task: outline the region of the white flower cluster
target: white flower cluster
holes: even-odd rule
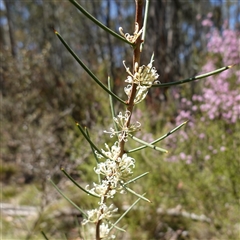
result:
[[[91,224],[85,225],[84,223],[84,228],[82,233],[83,235],[83,239],[89,240],[92,239],[96,239],[96,229],[95,225]],[[100,238],[103,239],[109,240],[116,239],[116,236],[112,234],[113,235],[108,234],[110,233],[110,229],[109,224],[105,223],[102,223],[100,226]]]
[[[137,84],[137,92],[134,101],[135,105],[143,100],[144,100],[148,92],[148,89],[155,83],[159,76],[157,73],[157,71],[153,65],[153,55],[150,62],[147,66],[144,65],[139,67],[137,62],[135,65],[134,73],[133,75],[127,66],[126,68],[125,61],[123,61],[124,66],[126,70],[129,75],[125,81],[125,82],[130,83],[128,86],[123,89],[129,98],[132,90],[132,88],[133,84]]]
[[[113,197],[117,191],[123,193],[121,184],[119,183],[127,179],[133,174],[132,170],[135,166],[135,159],[134,159],[126,154],[123,154],[121,158],[119,155],[120,151],[119,142],[116,142],[111,148],[106,144],[108,151],[102,150],[105,155],[109,157],[105,162],[101,162],[97,164],[97,167],[93,169],[98,174],[104,177],[100,184],[93,183],[93,188],[88,190],[89,186],[86,187],[89,192],[98,195],[102,198],[113,198]],[[97,154],[97,155],[101,159],[103,155]]]
[[[136,21],[135,25],[135,29],[133,35],[131,35],[128,33],[124,34],[122,27],[119,28],[119,31],[122,36],[128,41],[131,43],[135,43],[138,37],[142,34],[143,30],[144,29],[139,30],[139,25]]]
[[[98,220],[107,219],[111,218],[113,213],[116,212],[117,212],[118,209],[116,207],[115,209],[112,203],[108,208],[103,202],[100,207],[98,209],[94,209],[89,211],[87,211],[88,217],[88,219],[84,219],[83,221],[83,225],[84,225],[89,222],[96,223]]]
[[[112,128],[110,128],[110,132],[106,131],[103,132],[108,133],[109,133],[111,138],[116,135],[118,135],[119,142],[124,141],[126,142],[128,138],[128,134],[132,132],[139,131],[141,126],[142,125],[138,122],[131,124],[128,126],[127,126],[131,115],[130,111],[126,110],[125,114],[123,115],[121,111],[118,116],[113,118],[118,127],[119,131],[117,131]]]
[[[135,166],[135,160],[124,153],[120,158],[120,151],[119,142],[117,142],[110,148],[106,143],[105,145],[107,150],[102,150],[103,154],[108,157],[105,162],[99,162],[94,170],[98,175],[102,175],[103,177],[100,183],[93,183],[93,188],[89,190],[89,186],[86,187],[87,191],[96,195],[99,195],[101,199],[99,203],[99,207],[93,210],[87,211],[88,218],[83,221],[84,225],[90,222],[95,224],[99,221],[101,221],[100,230],[100,234],[101,238],[109,237],[109,233],[111,225],[110,219],[113,215],[119,209],[115,208],[112,203],[110,206],[105,205],[106,199],[115,197],[114,196],[117,192],[122,193],[126,192],[123,189],[122,184],[126,179],[127,181],[132,174],[132,170]],[[98,158],[102,159],[104,157],[100,154],[96,154]],[[113,238],[114,234],[110,237]]]

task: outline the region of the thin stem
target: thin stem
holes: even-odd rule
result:
[[[139,69],[136,69],[135,68],[135,64],[138,64],[139,67],[140,63],[140,56],[141,54],[140,50],[141,40],[139,37],[136,42],[136,46],[134,50],[133,59],[133,74],[135,73],[135,69],[136,71]],[[136,9],[135,22],[138,23],[140,30],[142,27],[142,18],[143,4],[143,0],[135,0],[136,4]],[[133,83],[132,90],[129,100],[128,111],[132,112],[134,105],[134,100],[135,98],[137,85]],[[131,118],[130,116],[129,121],[127,126],[129,126]]]
[[[142,27],[142,18],[143,4],[143,0],[135,0],[136,6],[135,23],[137,23],[140,30]],[[141,52],[140,53],[141,38],[138,38],[136,41],[136,46],[134,50],[133,57],[133,75],[135,71],[138,71],[138,69],[135,69],[135,65],[136,63],[139,67],[140,62],[140,58]],[[133,111],[135,95],[136,95],[136,91],[137,85],[133,83],[132,88],[132,90],[130,96],[128,100],[128,105],[127,109],[131,114],[129,118],[127,123],[127,127],[130,125],[131,117]],[[120,157],[123,155],[124,151],[125,141],[122,140],[120,143]]]
[[[142,26],[142,16],[143,4],[143,0],[135,0],[136,4],[136,11],[135,20],[134,27],[136,22],[141,30]],[[135,43],[135,46],[133,56],[133,73],[136,69],[137,72],[139,70],[134,68],[136,62],[137,63],[139,67],[140,59],[140,50],[141,38],[138,38]],[[127,109],[132,115],[134,104],[134,100],[135,98],[137,85],[133,83],[132,88],[132,90],[129,98],[127,102]],[[96,224],[96,240],[100,240],[100,228],[101,220],[99,219]],[[120,147],[120,152],[118,157],[120,157],[121,158],[123,156],[124,152],[125,141],[123,140],[121,140],[119,145]],[[130,116],[127,123],[126,122],[126,126],[127,128],[130,124],[131,118],[131,114]],[[147,201],[149,201],[141,196],[136,194],[134,195],[136,195],[143,199]],[[125,186],[126,190],[131,191],[126,187]],[[105,199],[102,201],[104,202],[107,200]]]

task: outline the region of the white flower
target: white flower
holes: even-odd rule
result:
[[[140,67],[138,67],[138,63],[135,63],[135,70],[134,68],[135,73],[133,74],[127,66],[126,68],[125,61],[123,61],[124,66],[125,66],[126,70],[129,75],[125,81],[125,82],[130,83],[127,87],[123,88],[128,97],[130,97],[132,90],[132,88],[133,84],[137,84],[135,100],[134,98],[134,104],[140,103],[143,99],[144,100],[148,92],[148,90],[156,81],[159,76],[156,70],[153,66],[153,60],[154,56],[153,54],[150,63],[146,66],[144,65]],[[160,81],[157,82],[160,83]]]
[[[105,204],[101,204],[101,206],[99,208],[100,212],[101,210],[101,215],[99,219],[100,220],[104,219],[108,219],[112,217],[114,215],[112,214],[118,211],[118,208],[115,208],[113,204],[112,203],[109,207]]]
[[[149,87],[145,86],[144,86],[138,85],[140,86],[137,86],[136,90],[136,94],[134,100],[134,104],[138,104],[139,103],[143,100],[144,100],[148,92]],[[130,94],[132,89],[132,85],[128,85],[128,88],[125,87],[124,90],[128,97],[130,97]]]
[[[114,179],[114,181],[109,182],[109,180],[102,180],[101,184],[92,183],[94,187],[91,189],[89,189],[89,185],[86,186],[86,190],[93,194],[98,195],[102,197],[111,198],[113,198],[117,191],[115,189],[118,184],[118,179]]]
[[[120,151],[119,142],[115,142],[113,146],[110,148],[105,142],[105,146],[107,150],[106,152],[104,149],[101,149],[102,153],[104,154],[104,156],[102,154],[98,153],[98,151],[95,151],[95,153],[97,157],[97,158],[102,159],[100,158],[104,158],[104,157],[105,156],[112,160],[116,160],[116,159],[119,155]],[[115,131],[111,128],[110,127],[110,132],[105,131],[103,132],[109,133],[111,134],[110,137],[112,137],[112,130],[113,131]]]
[[[125,92],[128,97],[130,97],[132,89],[132,85],[128,84],[124,89]]]
[[[119,166],[121,173],[121,179],[123,179],[127,178],[132,175],[133,171],[132,173],[132,168],[136,167],[135,166],[135,159],[134,159],[130,157],[126,155],[128,154],[123,154],[123,155],[120,161],[119,162]]]
[[[95,223],[99,221],[100,220],[106,220],[110,219],[113,215],[113,213],[117,212],[118,208],[114,208],[114,205],[112,204],[108,207],[106,204],[102,203],[101,204],[98,209],[95,209],[87,211],[87,219],[84,219],[82,223],[84,225],[89,222]]]
[[[127,154],[123,154],[123,156],[118,158],[116,161],[111,161],[113,160],[108,159],[104,162],[100,163],[99,162],[96,168],[94,168],[94,169],[97,174],[101,174],[105,176],[105,179],[103,180],[101,185],[105,184],[106,186],[100,188],[106,190],[107,189],[111,190],[115,188],[119,190],[119,180],[124,179],[125,179],[131,175],[133,174],[132,170],[135,166],[135,159],[131,157],[130,158]],[[99,196],[100,195],[104,194],[103,193],[101,189],[100,194],[95,184],[96,191],[94,192],[98,192]]]
[[[142,34],[143,30],[144,29],[139,30],[139,25],[136,21],[135,25],[135,29],[133,35],[131,35],[128,33],[124,34],[122,27],[119,28],[119,31],[122,36],[128,41],[131,43],[135,43],[139,36]]]
[[[113,118],[113,119],[116,123],[118,126],[120,130],[118,131],[116,131],[112,128],[110,128],[110,132],[104,131],[106,133],[110,133],[110,137],[113,137],[114,135],[118,135],[119,139],[119,141],[127,141],[128,134],[132,132],[139,131],[140,129],[141,124],[138,122],[131,124],[128,126],[127,126],[131,115],[130,111],[126,110],[125,115],[121,114],[123,113],[121,111],[118,116]]]
[[[113,161],[109,159],[108,159],[104,162],[98,163],[96,168],[94,168],[94,169],[97,174],[101,174],[104,175],[109,182],[114,180],[113,177],[117,177],[119,171],[118,170],[118,166],[117,162]],[[118,181],[118,179],[115,180]]]
[[[101,223],[100,228],[100,238],[103,239],[103,238],[110,239],[114,239],[117,237],[114,235],[109,236],[110,228],[109,229],[108,224],[105,223]]]
[[[106,151],[102,149],[102,153],[106,156],[110,158],[112,160],[116,160],[120,153],[120,151],[119,142],[115,142],[113,146],[110,148],[105,142],[105,146],[107,150],[108,151]],[[110,128],[110,131],[112,131],[112,128]],[[110,132],[111,134],[113,133],[111,132]]]
[[[94,210],[87,211],[87,214],[88,218],[83,220],[82,223],[84,225],[90,222],[95,223],[98,221],[99,215],[99,210],[97,209],[92,209]]]
[[[121,178],[122,174],[121,170],[120,170],[118,162],[107,159],[106,161],[97,165],[97,168],[94,169],[97,174],[101,174],[105,176],[104,180],[102,181],[101,185],[103,185],[103,184],[107,186],[107,192],[103,193],[103,192],[98,195],[103,195],[107,197],[111,197],[111,199],[116,192],[115,188],[116,189],[118,189],[119,185],[119,179]]]
[[[100,237],[101,239],[104,238],[108,237],[110,229],[109,230],[108,224],[102,223],[101,222],[100,229]]]
[[[103,239],[109,240],[116,239],[116,236],[112,234],[110,234],[110,230],[109,225],[103,222],[103,223],[100,224],[100,238]],[[83,235],[84,233],[83,239],[95,239],[96,231],[95,225],[91,224],[84,226],[84,228]],[[107,223],[111,224],[110,222]]]
[[[147,86],[149,89],[159,76],[157,73],[157,70],[152,65],[154,60],[153,59],[154,55],[153,54],[149,64],[147,66],[143,65],[140,67],[138,67],[138,63],[136,61],[135,66],[135,72],[133,75],[131,72],[127,66],[126,68],[125,61],[123,61],[123,64],[126,69],[126,70],[129,75],[125,81],[125,82],[133,84],[134,83],[141,86]]]

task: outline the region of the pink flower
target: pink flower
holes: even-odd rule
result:
[[[212,27],[213,25],[213,24],[211,20],[207,19],[203,20],[201,24],[203,25],[201,26]]]

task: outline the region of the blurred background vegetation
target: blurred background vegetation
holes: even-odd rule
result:
[[[126,73],[121,61],[126,60],[127,65],[131,64],[132,52],[131,48],[110,36],[94,25],[79,12],[66,0],[50,0],[14,1],[0,0],[1,90],[1,162],[0,176],[2,192],[1,206],[2,216],[2,239],[42,239],[40,231],[44,231],[50,239],[81,239],[82,232],[79,227],[82,217],[68,202],[59,196],[47,180],[50,176],[66,194],[84,209],[91,209],[95,202],[74,186],[60,171],[61,166],[83,186],[96,180],[93,171],[95,161],[88,145],[75,126],[75,120],[88,127],[92,138],[98,146],[103,148],[105,141],[109,142],[108,136],[102,134],[112,124],[107,94],[100,90],[78,65],[62,45],[51,30],[52,25],[59,31],[69,44],[99,78],[106,84],[108,74],[113,79],[115,92],[121,97],[125,98],[123,90]],[[150,2],[147,36],[141,63],[147,64],[153,51],[155,55],[155,66],[159,73],[161,82],[175,81],[219,68],[226,65],[237,64],[227,74],[223,73],[212,78],[174,88],[152,89],[145,102],[136,108],[134,118],[142,123],[142,130],[138,136],[150,141],[168,132],[181,122],[190,120],[188,125],[181,131],[174,134],[160,145],[170,150],[167,156],[148,149],[138,152],[133,156],[137,161],[135,175],[150,171],[149,175],[134,185],[137,192],[146,192],[151,204],[142,202],[119,224],[126,227],[127,234],[117,235],[117,239],[158,239],[165,240],[186,239],[213,240],[240,239],[239,177],[240,173],[239,142],[240,122],[240,81],[239,58],[240,5],[239,1],[167,1],[159,0]],[[113,0],[89,1],[78,0],[87,10],[109,27],[118,32],[118,28],[122,26],[125,32],[132,33],[134,25],[134,1]],[[135,200],[132,196],[126,195],[114,200],[114,204],[122,211]],[[116,113],[124,108],[116,102]],[[128,146],[135,147],[135,143],[130,141]],[[208,89],[214,90],[209,94]],[[215,96],[214,101],[209,98]]]

